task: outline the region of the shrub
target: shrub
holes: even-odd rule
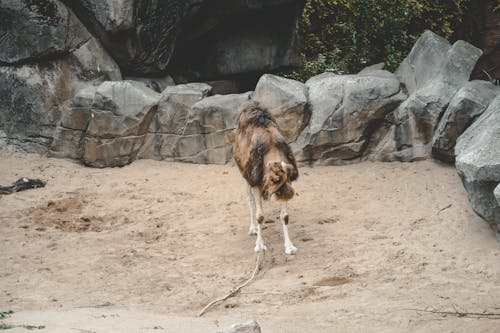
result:
[[[416,40],[426,28],[449,40],[462,19],[464,11],[472,4],[472,0],[306,0],[299,24],[299,32],[303,45],[302,51],[305,65],[299,70],[282,74],[302,81],[314,75],[329,70],[340,73],[355,73],[368,65],[384,61],[389,70],[394,70],[408,53]]]

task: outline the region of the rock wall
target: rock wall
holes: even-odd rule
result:
[[[107,54],[95,39],[91,38],[77,49],[65,56],[35,64],[27,64],[12,66],[0,66],[0,141],[3,146],[8,146],[22,151],[45,153],[51,145],[56,128],[75,93],[84,87],[109,80],[121,80],[120,70],[114,61]]]
[[[157,0],[2,0],[0,4],[0,115],[0,144],[17,150],[45,153],[49,150],[57,156],[81,157],[78,151],[68,151],[70,142],[77,143],[76,134],[62,124],[65,113],[73,108],[72,101],[79,90],[98,85],[105,81],[120,81],[124,73],[128,79],[141,82],[161,93],[166,87],[176,85],[167,70],[172,70],[178,81],[211,80],[218,90],[227,92],[228,88],[221,88],[230,76],[238,77],[248,75],[255,77],[266,71],[297,64],[296,36],[297,16],[303,5],[304,0],[243,1]],[[261,22],[254,29],[244,24],[245,20]],[[231,89],[240,90],[239,82],[235,86]],[[65,137],[69,143],[63,143]]]
[[[37,1],[33,0],[2,0],[0,7],[1,32],[0,45],[0,64],[9,64],[32,63],[44,58],[54,58],[61,55],[70,53],[89,39],[90,35],[85,27],[81,25],[75,15],[60,2],[56,0]]]
[[[286,139],[292,146],[299,162],[311,164],[341,164],[366,159],[388,161],[397,160],[406,161],[434,157],[453,163],[455,142],[460,135],[484,111],[499,92],[499,88],[485,81],[467,81],[481,51],[460,40],[453,45],[428,30],[418,40],[410,53],[394,74],[373,65],[355,75],[320,74],[304,83],[269,74],[262,75],[254,91],[241,94],[214,95],[212,86],[202,83],[174,85],[169,77],[155,79],[139,78],[123,82],[119,67],[95,38],[90,37],[80,46],[61,57],[42,63],[0,67],[0,139],[5,145],[29,151],[43,152],[50,150],[51,155],[80,159],[91,166],[108,166],[123,165],[138,157],[198,163],[226,163],[231,160],[232,131],[235,127],[239,106],[250,98],[267,108],[275,116]],[[147,105],[149,111],[143,116],[141,107],[135,111],[141,113],[141,131],[130,132],[133,121],[125,106],[99,105],[104,90],[110,90],[105,100],[126,99],[125,94],[137,94],[136,107]],[[112,14],[104,12],[100,15],[115,17],[112,21],[101,19],[101,25],[120,30],[132,21],[119,15],[130,15],[128,11]],[[120,151],[116,157],[113,152],[113,147]],[[116,10],[109,2],[107,10]]]
[[[263,72],[296,63],[298,56],[296,46],[296,27],[297,17],[303,5],[303,0],[255,1],[225,0],[216,2],[203,0],[62,0],[66,5],[73,10],[84,24],[102,43],[121,68],[124,74],[136,76],[164,76],[167,71],[175,74],[176,82],[205,80],[251,72]]]

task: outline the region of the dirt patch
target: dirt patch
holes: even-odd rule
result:
[[[18,215],[18,220],[22,228],[33,228],[38,231],[45,231],[50,228],[57,229],[66,232],[74,232],[78,233],[85,232],[100,232],[104,230],[109,230],[120,225],[120,220],[126,222],[128,218],[124,217],[117,219],[112,216],[98,216],[91,213],[86,213],[90,210],[85,208],[89,201],[80,196],[72,196],[72,197],[56,200],[49,200],[41,205],[21,211]]]
[[[339,276],[334,276],[330,277],[324,278],[314,283],[314,286],[337,286],[342,285],[348,283],[350,283],[352,280],[348,278]]]
[[[82,201],[80,197],[72,197],[70,198],[55,200],[49,200],[46,204],[33,208],[31,208],[23,212],[20,221],[25,228],[30,227],[30,223],[38,231],[44,231],[48,228],[54,228],[66,232],[80,232],[93,231],[97,232],[102,231],[102,219],[91,216],[82,215]]]
[[[493,231],[470,209],[465,192],[455,169],[427,161],[411,163],[366,163],[337,167],[303,168],[295,189],[301,194],[288,204],[290,237],[299,251],[295,256],[285,256],[279,204],[273,201],[264,203],[265,227],[263,235],[267,250],[260,274],[235,297],[211,309],[204,318],[213,326],[196,329],[188,325],[202,307],[248,279],[255,267],[255,236],[247,235],[249,222],[245,185],[236,167],[181,164],[141,160],[123,168],[95,169],[86,168],[66,160],[45,158],[35,155],[7,153],[0,150],[0,184],[25,176],[47,180],[47,187],[0,196],[0,251],[2,255],[0,274],[0,308],[25,312],[22,323],[44,324],[50,332],[67,332],[74,328],[110,332],[114,330],[100,328],[101,316],[82,325],[78,316],[66,317],[65,326],[58,331],[52,325],[59,322],[59,314],[108,303],[107,320],[117,313],[124,314],[108,325],[118,331],[147,331],[143,327],[154,327],[157,323],[144,321],[145,313],[182,317],[187,324],[180,332],[215,332],[214,323],[242,321],[253,318],[262,324],[263,332],[402,331],[445,331],[496,332],[498,320],[443,317],[410,309],[471,312],[498,312],[500,296],[500,249]],[[142,313],[128,326],[119,326],[125,315],[123,309]],[[168,327],[168,320],[162,321],[161,327]]]

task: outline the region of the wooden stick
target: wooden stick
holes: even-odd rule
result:
[[[437,216],[438,215],[443,211],[451,207],[452,205],[452,203],[451,203],[446,206],[438,210],[440,211],[437,212]]]
[[[459,317],[479,318],[496,319],[500,319],[500,313],[489,313],[465,312],[455,311],[457,312],[447,311],[437,311],[433,310],[417,309],[405,309],[407,310],[411,310],[415,311],[431,313],[445,315],[451,315]]]
[[[235,288],[231,290],[228,294],[223,297],[214,300],[209,303],[199,312],[198,316],[201,317],[209,308],[215,304],[223,301],[231,297],[234,297],[240,290],[251,282],[259,271],[260,271],[261,261],[260,263],[261,253],[263,253],[262,258],[262,263],[266,252],[262,252],[258,254],[255,268],[250,278],[242,284]]]

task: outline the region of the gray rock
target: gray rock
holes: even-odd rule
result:
[[[97,85],[90,85],[92,86],[87,86],[77,91],[73,98],[72,97],[71,105],[75,107],[87,108],[91,108],[94,101],[95,94],[97,89]]]
[[[491,101],[496,95],[500,94],[500,89],[491,83],[486,81],[471,81],[462,87],[453,97],[439,123],[438,127],[435,132],[432,143],[432,153],[434,157],[446,162],[454,162],[455,158],[454,153],[454,149],[457,138],[464,132],[466,128],[472,124],[474,120],[484,112]]]
[[[32,1],[28,0],[1,0],[0,5],[0,37],[0,64],[12,64],[30,61],[45,57],[49,58],[69,53],[80,46],[90,38],[89,34],[73,13],[66,8],[59,0]]]
[[[94,14],[96,19],[101,27],[106,31],[125,31],[134,28],[134,1],[124,0],[119,1],[113,0],[82,0],[81,2],[87,10]]]
[[[66,83],[63,69],[69,62],[57,61],[46,67],[27,65],[16,67],[0,67],[0,128],[5,134],[6,145],[13,149],[31,152],[45,153],[52,140],[55,128],[62,114],[63,104],[68,96],[72,94],[72,87]]]
[[[335,164],[344,163],[363,156],[374,131],[387,115],[392,111],[406,98],[406,94],[402,91],[399,80],[394,76],[350,75],[341,76],[330,73],[324,73],[307,81],[306,85],[309,89],[309,100],[311,111],[311,116],[308,127],[303,131],[293,146],[298,161],[309,162],[318,161],[323,164]]]
[[[308,105],[307,88],[302,82],[284,78],[270,74],[265,74],[259,80],[253,94],[252,99],[256,101],[262,106],[268,109],[276,119],[279,128],[288,143],[294,141],[306,126],[310,117],[310,112]]]
[[[82,131],[86,131],[90,120],[91,114],[91,109],[94,99],[95,93],[98,88],[94,86],[90,86],[79,90],[73,98],[69,108],[65,111],[62,117],[60,125],[65,128],[70,129]]]
[[[81,159],[83,156],[83,145],[84,135],[89,123],[91,115],[91,108],[97,87],[93,86],[89,86],[78,91],[70,104],[64,111],[60,123],[56,128],[51,146],[49,152],[50,156],[62,158]]]
[[[143,122],[147,113],[151,112],[152,107],[158,102],[160,95],[147,87],[141,83],[133,81],[107,81],[98,86],[96,90],[92,105],[92,112],[105,111],[109,111],[115,116],[121,116],[125,122],[133,121],[134,128],[137,127],[137,134],[145,134],[146,128],[137,126]],[[98,132],[103,135],[114,134],[111,129]],[[93,116],[89,127],[93,125],[94,118]],[[123,135],[123,133],[117,133],[116,135]],[[90,134],[93,135],[92,131],[89,129]],[[128,131],[132,131],[129,127]],[[119,125],[111,125],[114,126],[121,126]]]
[[[170,91],[171,102],[175,101],[179,111],[174,117],[165,117],[160,114],[168,108],[158,107],[158,119],[162,119],[160,126],[156,126],[160,131],[148,133],[144,145],[139,154],[139,158],[167,159],[165,160],[198,163],[226,164],[232,157],[232,144],[234,140],[234,130],[237,124],[238,113],[241,105],[249,99],[250,93],[211,96],[203,98],[203,91],[190,89],[183,86],[182,91],[186,94],[179,94],[179,89],[174,95]],[[169,129],[169,132],[161,131],[163,129]],[[168,107],[172,108],[171,104],[167,103]]]
[[[139,150],[143,143],[148,129],[153,118],[160,95],[139,82],[127,81],[113,82],[109,81],[101,84],[97,89],[93,100],[90,120],[85,134],[84,151],[84,163],[93,167],[121,166],[129,163],[135,159]]]
[[[62,0],[68,7],[72,8],[79,18],[85,25],[103,44],[124,71],[137,74],[159,74],[164,71],[169,61],[174,49],[182,18],[188,14],[192,1],[184,1],[176,0],[162,1],[158,0],[146,1],[123,0],[118,2],[114,0]]]
[[[185,135],[194,134],[201,134],[232,130],[236,128],[239,114],[239,110],[242,104],[248,100],[250,96],[249,92],[241,94],[217,95],[205,98],[193,105],[184,133]]]
[[[211,93],[214,95],[220,94],[221,95],[232,94],[236,94],[242,92],[242,90],[240,82],[236,80],[216,80],[214,81],[210,81],[204,82],[212,87],[212,89]]]
[[[158,104],[157,111],[151,124],[146,137],[145,142],[139,153],[139,158],[146,158],[160,160],[167,158],[173,158],[175,145],[178,138],[183,133],[187,120],[188,116],[193,105],[204,98],[210,93],[211,89],[210,85],[199,83],[191,83],[167,87],[162,93]]]
[[[248,73],[255,70],[262,71],[289,65],[298,55],[291,46],[295,44],[297,18],[301,1],[295,0],[265,1],[222,1],[214,2],[203,0],[153,0],[145,1],[123,0],[118,2],[113,0],[62,0],[73,10],[92,33],[99,39],[125,72],[135,76],[160,75],[171,69],[178,69],[182,72],[199,72],[202,76],[195,78],[199,80],[211,80],[225,75]],[[259,25],[248,24],[259,20]]]
[[[54,134],[52,143],[49,152],[49,156],[61,158],[67,158],[79,160],[83,158],[83,150],[84,132],[80,130],[75,130],[66,128],[62,126],[57,126]]]
[[[400,66],[396,72],[411,94],[394,112],[393,123],[396,129],[387,135],[394,135],[396,150],[392,153],[383,154],[375,151],[375,155],[384,155],[383,160],[393,160],[410,161],[427,158],[431,155],[432,139],[439,120],[454,94],[467,82],[477,60],[482,51],[463,41],[458,41],[452,46],[442,38],[427,30],[419,39],[408,56]],[[384,138],[383,141],[388,142],[392,138]]]
[[[113,59],[104,49],[100,43],[94,38],[92,38],[74,51],[71,58],[75,62],[74,66],[79,68],[79,72],[80,80],[85,80],[87,81],[99,79],[99,81],[119,81],[123,79],[119,67]]]
[[[188,83],[190,84],[185,84],[168,87],[163,91],[159,102],[157,115],[155,120],[156,124],[155,132],[159,132],[167,134],[175,134],[179,135],[183,133],[190,110],[193,105],[204,98],[210,93],[211,89],[209,85],[201,83]]]
[[[359,72],[358,74],[369,74],[378,72],[385,69],[385,63],[383,62],[380,63],[374,64],[366,67]]]
[[[495,188],[494,193],[494,195],[499,206],[500,204],[500,184]]]
[[[369,70],[362,70],[362,71],[358,73],[358,75],[365,76],[372,76],[389,78],[393,78],[394,76],[394,74],[386,70],[376,69],[371,69]]]
[[[52,61],[47,61],[40,65],[30,64],[18,66],[0,66],[0,129],[6,135],[5,144],[15,149],[33,152],[46,153],[52,142],[56,127],[61,119],[76,92],[87,86],[111,79],[121,79],[119,68],[94,39],[90,39],[74,52]],[[95,64],[100,64],[104,70],[98,70]],[[57,138],[63,138],[59,134]]]
[[[403,61],[395,72],[396,76],[404,83],[409,93],[412,94],[427,84],[427,82],[434,78],[441,68],[441,64],[447,59],[447,52],[451,49],[451,44],[445,39],[433,33],[432,31],[426,30],[418,39],[407,57]]]
[[[374,161],[394,161],[394,154],[397,150],[395,138],[396,134],[396,125],[393,124],[393,114],[388,114],[382,122],[379,128],[375,130],[370,143],[367,149],[367,159]]]
[[[144,141],[145,135],[137,136],[119,137],[110,139],[87,137],[84,140],[84,163],[88,166],[101,168],[108,167],[123,166],[129,164],[136,159],[137,154]]]
[[[134,76],[129,77],[125,77],[124,79],[129,80],[138,81],[143,83],[149,88],[155,91],[160,93],[164,91],[167,87],[176,85],[172,77],[168,75],[165,76],[161,77],[132,77]]]
[[[500,95],[496,95],[498,96],[492,101],[487,109],[458,139],[455,149],[456,161],[456,167],[466,190],[473,210],[490,223],[496,232],[500,234],[500,206],[494,195],[494,191],[500,182]]]
[[[261,333],[261,330],[259,325],[255,320],[251,320],[244,323],[238,324],[234,324],[229,327],[215,333]]]

